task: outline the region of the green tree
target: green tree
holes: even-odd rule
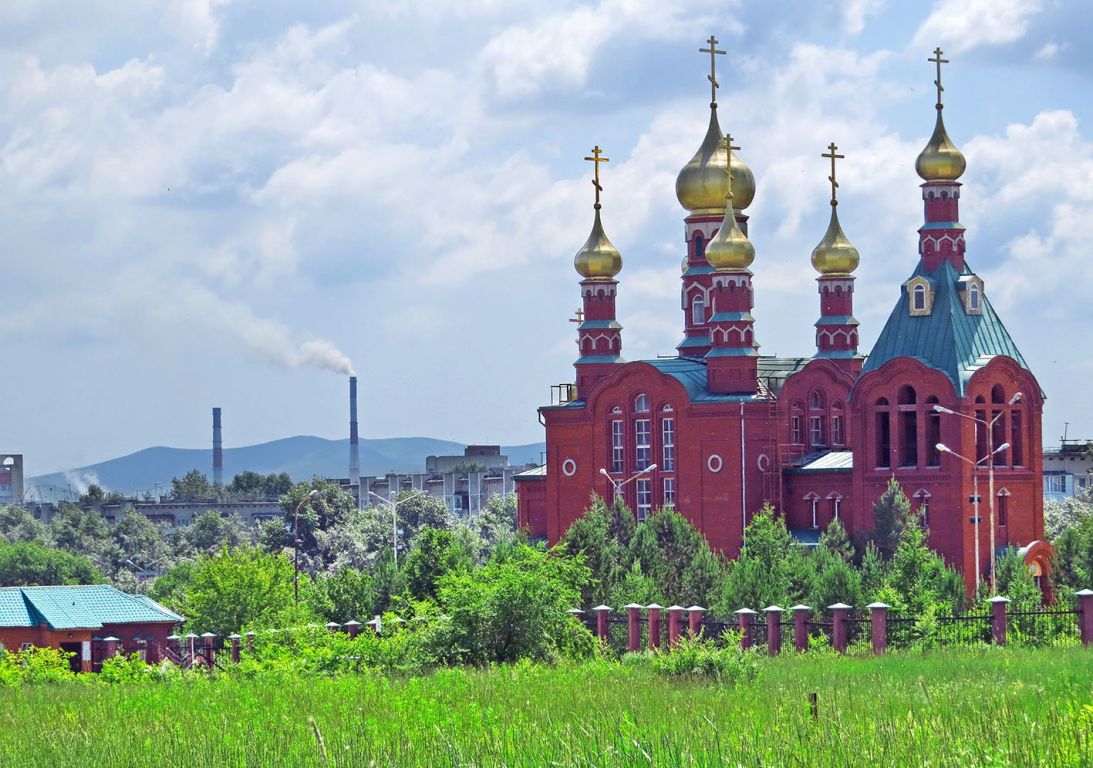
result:
[[[876,548],[881,558],[886,562],[892,559],[901,541],[901,535],[907,527],[917,527],[917,525],[908,525],[911,516],[910,503],[896,479],[892,476],[885,491],[873,506],[874,527],[869,536],[869,540]]]
[[[348,518],[358,507],[356,499],[338,485],[317,477],[310,482],[298,484],[280,498],[285,524],[289,531],[297,530],[301,550],[309,555],[317,555],[319,546],[316,536],[319,531],[327,531]]]
[[[1093,518],[1093,488],[1080,495],[1057,500],[1045,500],[1044,505],[1044,522],[1045,534],[1048,539],[1053,541],[1070,529],[1080,525],[1085,521]]]
[[[214,499],[216,495],[214,488],[205,475],[197,469],[193,469],[181,478],[172,478],[170,496],[173,501],[201,501]]]
[[[838,519],[831,521],[821,534],[819,544],[820,548],[824,549],[846,564],[852,563],[855,555],[854,548],[844,527]]]
[[[48,537],[46,526],[36,519],[22,507],[12,505],[8,506],[0,506],[0,537],[10,542],[31,542],[46,543]]]
[[[565,612],[574,606],[579,598],[581,585],[591,576],[581,561],[548,553],[526,545],[508,546],[480,569],[466,573],[450,574],[442,579],[438,597],[439,604],[451,618],[451,637],[446,644],[453,661],[468,663],[505,663],[524,658],[539,661],[550,660],[574,634],[589,635]]]
[[[87,558],[43,546],[35,542],[20,542],[16,543],[0,542],[0,586],[70,585],[103,583],[104,579],[102,575]]]
[[[99,485],[95,483],[91,483],[84,492],[79,495],[79,502],[89,504],[99,504],[103,503],[106,497],[105,490]]]
[[[485,542],[487,547],[491,548],[501,541],[512,541],[517,534],[517,498],[515,494],[508,494],[504,495],[492,494],[488,499],[477,518],[477,532]]]
[[[313,589],[310,593],[310,601],[315,613],[326,622],[344,623],[353,620],[363,623],[372,617],[377,611],[377,594],[373,577],[366,572],[350,568],[342,568],[330,574],[324,574],[317,579]]]
[[[810,597],[810,605],[817,610],[824,610],[827,606],[839,602],[862,608],[861,597],[861,575],[851,564],[837,554],[820,546],[810,556],[815,559],[815,576],[812,593]]]
[[[215,555],[202,554],[193,565],[179,602],[172,606],[185,617],[187,629],[196,633],[211,632],[220,635],[238,633],[246,628],[278,628],[290,625],[301,617],[294,608],[293,581],[294,570],[290,561],[282,555],[265,553],[249,546],[240,546],[233,550],[224,548]],[[305,578],[300,585],[304,598],[310,584]]]
[[[745,529],[745,544],[738,559],[732,563],[725,581],[719,606],[719,612],[728,613],[743,607],[759,610],[769,605],[784,602],[790,593],[789,571],[787,564],[793,556],[796,548],[782,518],[776,515],[772,507],[766,505],[754,516]]]
[[[923,614],[929,607],[943,606],[947,611],[960,611],[965,603],[965,592],[961,576],[946,565],[939,555],[926,545],[926,531],[917,524],[908,524],[903,527],[898,544],[889,564],[888,583],[900,597],[903,607],[917,614]]]
[[[418,599],[431,599],[435,597],[441,579],[448,574],[469,572],[474,564],[474,556],[460,545],[451,531],[426,528],[418,534],[405,566],[406,585],[411,595]]]
[[[53,545],[70,553],[94,557],[100,554],[112,538],[110,525],[100,513],[93,509],[84,509],[71,504],[61,504],[49,523],[49,536]]]
[[[129,570],[154,569],[166,559],[168,547],[161,528],[143,515],[130,508],[114,526],[112,532],[113,540],[124,561],[113,564],[118,568],[129,566]]]
[[[182,556],[193,556],[201,553],[212,554],[225,547],[230,549],[250,542],[252,532],[246,528],[237,515],[225,516],[214,510],[209,510],[196,517],[190,525],[179,528],[175,533],[174,542],[176,553]]]

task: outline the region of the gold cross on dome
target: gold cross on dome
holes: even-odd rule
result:
[[[569,319],[569,322],[575,323],[579,324],[583,322],[584,318],[584,314],[583,309],[579,308],[575,311],[575,316]]]
[[[732,184],[733,176],[731,162],[731,157],[732,151],[738,151],[741,147],[733,145],[731,133],[726,133],[724,141],[726,149],[726,168],[729,178],[728,193],[727,191],[726,198],[731,200],[732,196]]]
[[[600,163],[605,163],[610,162],[608,158],[602,156],[602,149],[597,145],[593,148],[591,157],[585,157],[584,160],[593,162],[595,170],[594,177],[592,182],[595,188],[595,209],[601,208],[600,199],[600,194],[602,191],[602,187],[600,183],[599,168]]]
[[[707,49],[700,49],[700,52],[710,54],[710,66],[711,70],[708,79],[711,84],[711,105],[716,104],[716,91],[719,86],[716,77],[716,55],[725,55],[726,51],[717,49],[718,40],[712,34],[706,42],[711,46]]]
[[[821,157],[830,158],[831,162],[831,173],[828,179],[831,184],[831,206],[837,205],[837,193],[838,183],[836,179],[836,159],[844,159],[845,155],[835,153],[838,148],[832,141],[828,146],[828,153],[821,153]]]
[[[937,89],[937,101],[936,108],[940,110],[943,107],[942,102],[942,97],[943,87],[941,81],[941,64],[950,62],[942,58],[942,50],[938,46],[934,52],[934,57],[927,60],[936,64],[936,78],[934,82]]]

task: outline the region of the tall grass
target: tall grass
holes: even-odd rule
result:
[[[595,662],[554,668],[527,664],[483,670],[452,669],[417,678],[368,674],[338,678],[261,675],[250,679],[194,678],[168,684],[106,685],[32,685],[0,692],[0,766],[403,766],[714,766],[876,766],[1093,765],[1093,653],[1080,649],[1045,651],[986,649],[854,658],[829,654],[761,659],[755,680],[734,685],[660,675],[651,661]],[[807,699],[817,693],[816,717]]]

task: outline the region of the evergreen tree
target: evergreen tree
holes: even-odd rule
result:
[[[819,546],[832,554],[844,563],[852,563],[855,554],[853,545],[842,523],[838,519],[833,521],[825,528],[820,537]]]
[[[910,520],[910,503],[894,476],[890,480],[887,488],[873,507],[874,527],[868,539],[873,543],[882,559],[886,562],[892,559],[901,540],[901,535]]]

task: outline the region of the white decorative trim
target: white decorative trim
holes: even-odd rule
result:
[[[723,467],[723,461],[720,455],[716,454],[712,454],[708,457],[707,464],[708,470],[714,473],[717,473],[721,471]]]
[[[765,454],[760,454],[757,458],[757,466],[760,471],[765,472],[769,470],[771,462],[769,457]]]
[[[577,465],[575,460],[571,458],[566,458],[562,463],[562,472],[567,477],[573,477],[576,473],[577,469]]]

